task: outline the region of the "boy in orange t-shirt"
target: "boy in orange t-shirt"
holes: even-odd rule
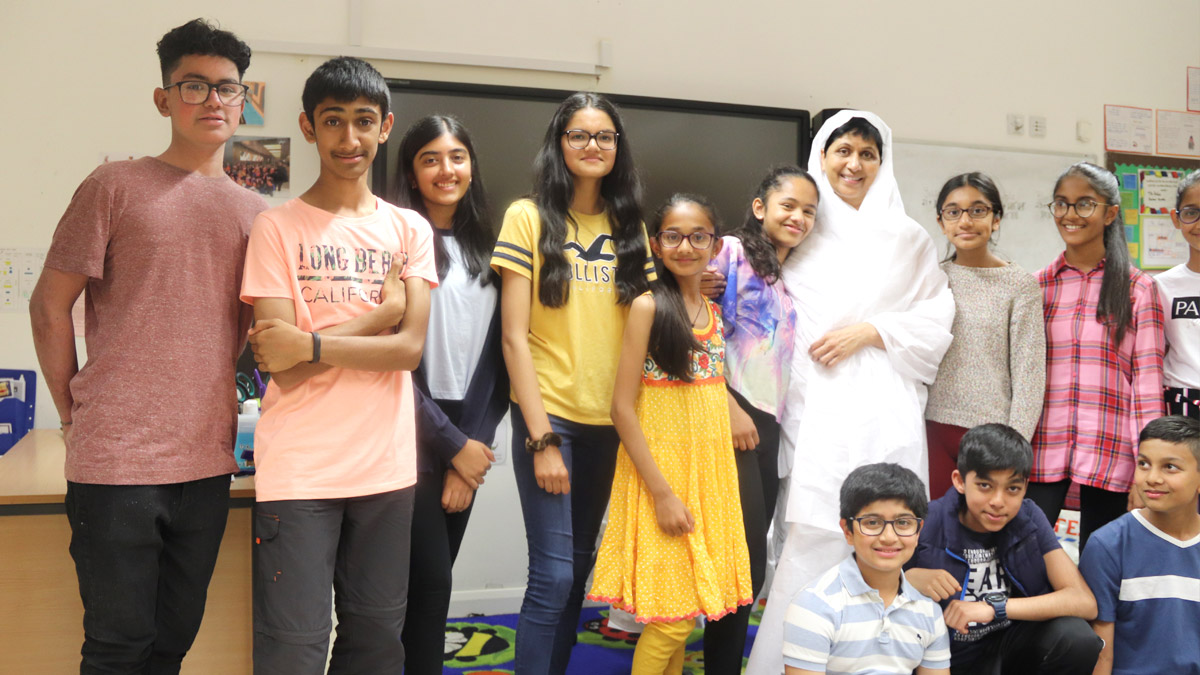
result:
[[[241,297],[254,307],[256,322],[249,339],[261,368],[273,374],[266,408],[256,429],[256,572],[254,660],[256,673],[323,672],[331,627],[330,588],[335,589],[338,626],[331,670],[351,659],[359,672],[400,672],[404,659],[401,637],[406,605],[410,532],[416,474],[416,442],[411,372],[420,362],[429,310],[430,288],[437,285],[430,225],[415,212],[394,207],[371,194],[367,171],[392,125],[387,85],[380,74],[364,61],[340,56],[321,65],[306,81],[299,127],[321,156],[320,176],[306,193],[258,216],[251,232]]]

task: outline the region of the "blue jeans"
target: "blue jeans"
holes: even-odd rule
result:
[[[529,562],[528,583],[518,622],[515,652],[515,671],[521,675],[564,674],[575,640],[586,581],[595,562],[596,542],[611,490],[619,438],[613,426],[584,425],[553,416],[549,417],[552,429],[564,439],[560,450],[570,478],[570,494],[554,496],[538,487],[533,468],[533,457],[523,447],[529,434],[518,406],[514,403],[511,407],[513,465],[525,524]]]
[[[81,673],[123,673],[176,674],[198,631],[205,607],[207,589],[228,519],[230,476],[221,475],[183,483],[159,485],[105,485],[68,482],[65,505],[72,532],[69,550],[75,563],[84,610]]]

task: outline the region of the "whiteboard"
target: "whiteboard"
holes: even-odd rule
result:
[[[936,198],[945,181],[961,172],[980,171],[991,177],[999,188],[1005,212],[998,231],[993,237],[994,249],[1000,257],[1015,262],[1029,272],[1034,273],[1049,264],[1063,249],[1063,243],[1045,204],[1051,201],[1055,180],[1069,165],[1082,160],[1095,161],[1090,155],[965,147],[897,140],[894,144],[894,173],[899,185],[906,212],[930,233],[941,258],[945,256],[948,244],[936,220]]]

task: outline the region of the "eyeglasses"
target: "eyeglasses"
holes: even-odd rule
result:
[[[177,87],[182,101],[187,104],[194,105],[202,104],[208,100],[212,91],[216,90],[219,99],[225,106],[234,106],[242,103],[249,88],[245,84],[224,82],[215,84],[203,81],[185,80],[163,87],[167,89]]]
[[[693,232],[686,236],[676,231],[668,230],[656,234],[655,238],[662,247],[673,249],[679,247],[686,238],[691,247],[696,250],[704,250],[710,247],[714,238],[713,234],[708,232],[700,231]]]
[[[1059,199],[1052,202],[1047,205],[1050,211],[1055,218],[1061,218],[1066,216],[1070,208],[1074,208],[1076,215],[1081,218],[1086,218],[1094,214],[1098,206],[1110,206],[1110,204],[1100,202],[1090,199],[1082,199],[1074,203]]]
[[[581,150],[586,148],[590,142],[594,139],[599,150],[613,150],[616,146],[619,134],[614,131],[603,131],[595,133],[590,133],[584,130],[574,129],[567,130],[562,134],[566,137],[568,146],[574,149]]]
[[[1188,224],[1196,223],[1200,218],[1200,208],[1194,207],[1186,207],[1177,211],[1178,217],[1181,223]]]
[[[903,517],[893,520],[888,520],[875,516],[864,516],[866,517],[849,518],[848,520],[858,522],[860,532],[867,536],[874,536],[881,535],[887,525],[891,524],[896,535],[903,537],[915,536],[920,529],[923,519],[915,517]]]
[[[974,205],[965,210],[955,206],[951,206],[943,208],[940,213],[943,221],[958,221],[965,213],[971,220],[981,220],[987,217],[993,210],[991,206]]]

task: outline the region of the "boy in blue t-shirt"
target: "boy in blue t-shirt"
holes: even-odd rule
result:
[[[1200,514],[1196,513],[1200,499],[1200,420],[1181,416],[1166,416],[1148,423],[1141,433],[1133,486],[1145,505],[1096,531],[1081,558],[1081,571],[1097,597],[1098,614],[1092,628],[1106,642],[1094,673],[1200,675],[1200,645],[1194,637],[1200,622]]]
[[[1003,424],[984,424],[971,429],[961,441],[956,470],[952,474],[953,489],[930,504],[929,514],[910,564],[906,565],[906,576],[918,590],[941,602],[945,623],[951,630],[951,673],[1009,673],[1058,675],[1091,674],[1102,644],[1086,623],[1096,615],[1096,602],[1075,565],[1061,548],[1047,519],[1032,501],[1024,499],[1032,464],[1031,444],[1018,432]]]
[[[897,464],[879,463],[858,467],[845,479],[840,492],[840,525],[847,542],[853,546],[854,554],[827,572],[798,595],[788,609],[783,632],[786,675],[860,673],[936,675],[948,674],[950,644],[939,606],[907,582],[901,567],[910,557],[928,507],[925,486],[912,471]]]

